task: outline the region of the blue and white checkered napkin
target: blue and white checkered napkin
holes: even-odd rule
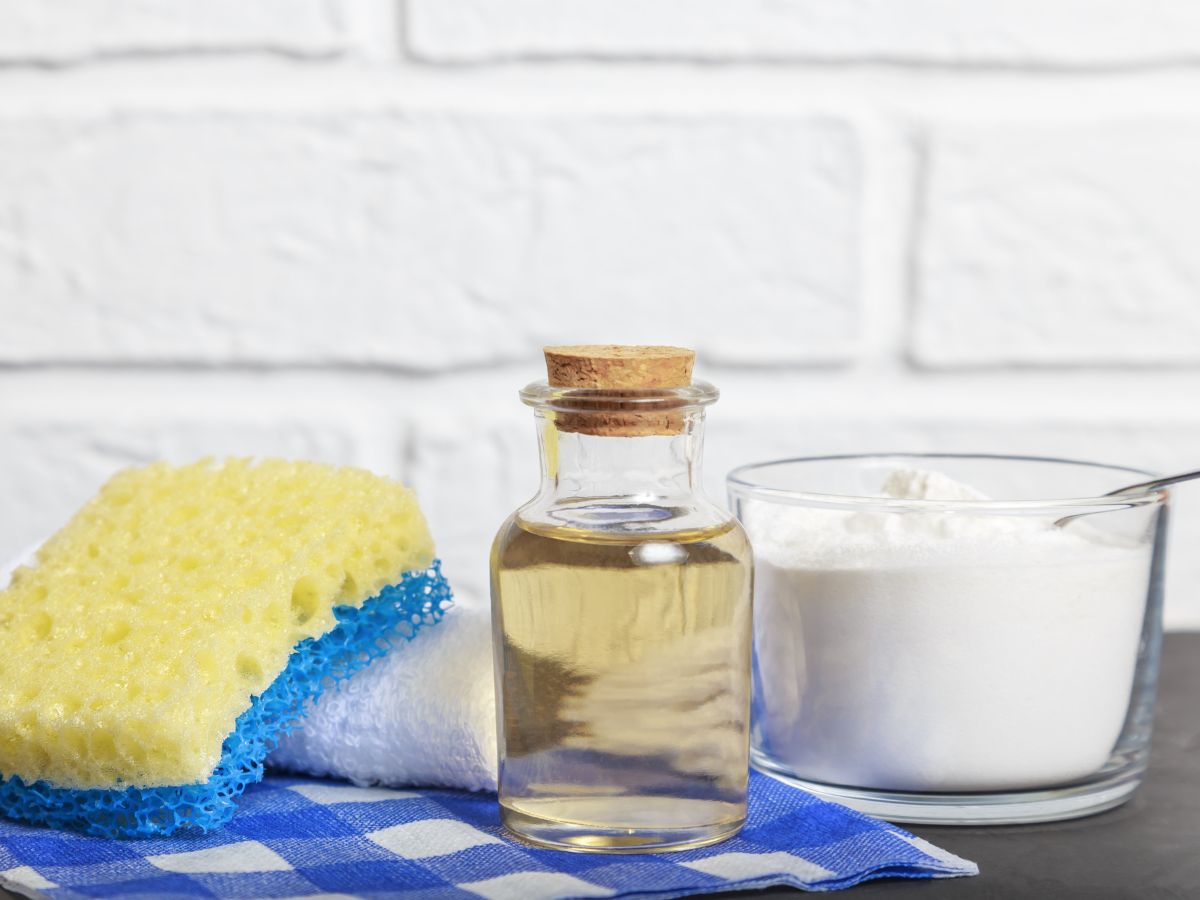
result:
[[[0,884],[19,893],[56,898],[140,895],[156,897],[448,897],[529,900],[576,897],[673,897],[735,889],[788,885],[811,890],[836,890],[876,877],[946,877],[977,874],[977,867],[901,830],[752,773],[748,824],[738,837],[712,847],[678,853],[627,856],[568,853],[530,848],[508,838],[501,832],[495,796],[445,790],[395,791],[306,779],[271,777],[247,791],[228,826],[207,836],[117,842],[0,821]]]

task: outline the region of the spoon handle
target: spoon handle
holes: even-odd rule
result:
[[[1134,485],[1129,485],[1102,495],[1108,497],[1118,497],[1131,493],[1135,493],[1158,489],[1181,482],[1200,478],[1200,470],[1148,480]],[[1077,513],[1060,518],[1053,523],[1054,527],[1063,527],[1076,519],[1095,514],[1095,510],[1091,512]]]
[[[1123,487],[1108,493],[1103,496],[1115,496],[1161,488],[1181,482],[1200,478],[1200,469],[1189,472],[1150,480],[1136,484]]]

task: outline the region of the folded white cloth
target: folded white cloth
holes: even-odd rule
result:
[[[342,777],[361,785],[457,787],[473,791],[496,789],[497,749],[490,618],[488,610],[459,602],[434,628],[422,629],[415,637],[333,689],[327,690],[308,711],[300,728],[285,738],[268,760],[269,764],[312,775]]]

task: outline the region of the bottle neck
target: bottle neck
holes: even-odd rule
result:
[[[700,483],[703,431],[703,408],[696,407],[681,413],[682,424],[678,433],[635,436],[601,436],[559,429],[553,413],[537,411],[542,480],[539,498],[544,502],[564,501],[586,498],[625,498],[658,503],[686,498],[697,492]]]

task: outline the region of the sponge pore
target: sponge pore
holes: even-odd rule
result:
[[[338,624],[320,638],[306,638],[296,646],[285,668],[238,718],[233,732],[226,737],[218,764],[206,782],[176,786],[132,787],[121,789],[75,789],[56,787],[40,780],[27,785],[19,776],[0,782],[0,814],[38,824],[71,829],[102,837],[129,838],[207,831],[221,826],[233,816],[237,799],[247,786],[262,779],[264,760],[282,736],[292,730],[303,714],[303,705],[317,698],[325,687],[346,678],[390,650],[397,639],[411,638],[421,626],[436,623],[451,603],[451,593],[435,559],[429,570],[406,573],[398,584],[388,586],[358,607],[341,605],[332,610]]]

